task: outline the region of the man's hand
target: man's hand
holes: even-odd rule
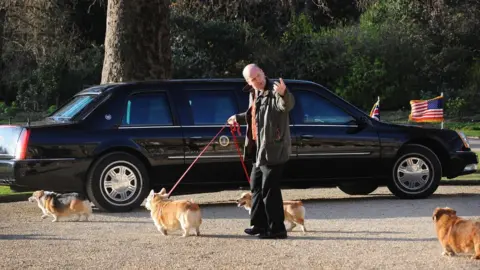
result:
[[[278,79],[280,80],[279,82],[275,81],[274,84],[274,90],[280,94],[280,96],[283,96],[285,92],[286,86],[282,78]]]
[[[228,120],[227,122],[229,125],[233,125],[237,122],[236,119],[236,115],[232,115]]]

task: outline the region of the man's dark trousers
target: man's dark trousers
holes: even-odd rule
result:
[[[280,182],[283,170],[283,164],[271,166],[272,165],[264,165],[257,167],[253,164],[250,178],[251,178],[252,205],[251,214],[251,224],[254,228],[263,229],[272,234],[282,233],[286,233],[286,229],[284,223],[284,219],[283,200],[280,188]]]

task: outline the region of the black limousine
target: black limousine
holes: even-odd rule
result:
[[[189,79],[119,83],[95,86],[79,92],[57,110],[43,120],[25,124],[0,126],[0,184],[19,188],[85,192],[97,207],[105,211],[128,211],[140,205],[151,188],[171,188],[203,149],[226,123],[229,116],[248,109],[248,93],[243,90],[246,85],[243,79]],[[446,129],[435,129],[385,123],[378,121],[319,84],[298,80],[284,80],[297,102],[291,113],[291,128],[293,151],[284,173],[282,188],[300,188],[337,186],[344,192],[351,195],[372,193],[378,186],[386,186],[397,197],[407,199],[425,198],[435,192],[442,176],[452,178],[477,171],[478,157],[471,150],[467,139],[462,133]],[[215,191],[249,187],[230,129],[226,127],[186,175],[172,195]],[[246,126],[242,125],[239,140],[242,149]]]

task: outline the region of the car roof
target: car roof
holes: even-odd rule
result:
[[[132,81],[109,83],[97,85],[92,86],[81,91],[75,95],[90,94],[99,94],[112,91],[114,92],[117,90],[122,91],[121,89],[126,86],[127,87],[132,86],[132,87],[145,85],[146,86],[150,86],[158,84],[194,83],[198,84],[207,83],[229,83],[240,84],[240,83],[244,85],[243,91],[248,92],[248,84],[246,83],[244,78],[191,78],[187,79],[166,79],[150,80]],[[307,80],[289,79],[283,79],[286,84],[297,84],[309,85],[321,88],[325,91],[325,93],[343,101],[351,106],[357,111],[363,114],[367,114],[366,113],[340,96],[336,94],[331,90],[320,84],[312,81]],[[278,80],[278,78],[272,78],[266,77],[270,80]]]
[[[95,94],[99,94],[107,90],[111,90],[115,91],[116,88],[120,88],[126,86],[136,86],[161,84],[170,83],[176,84],[187,83],[196,83],[200,84],[207,83],[233,83],[238,84],[242,83],[246,86],[248,86],[243,78],[192,78],[188,79],[164,79],[152,80],[132,81],[109,83],[91,86],[80,91],[75,95]],[[307,84],[319,86],[325,88],[325,87],[319,84],[307,80],[287,79],[283,79],[285,83],[289,84]],[[278,80],[278,78],[267,78],[270,80]]]

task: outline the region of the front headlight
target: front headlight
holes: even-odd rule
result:
[[[467,138],[463,132],[457,131],[457,133],[462,140],[464,145],[466,148],[470,148],[469,142]]]

